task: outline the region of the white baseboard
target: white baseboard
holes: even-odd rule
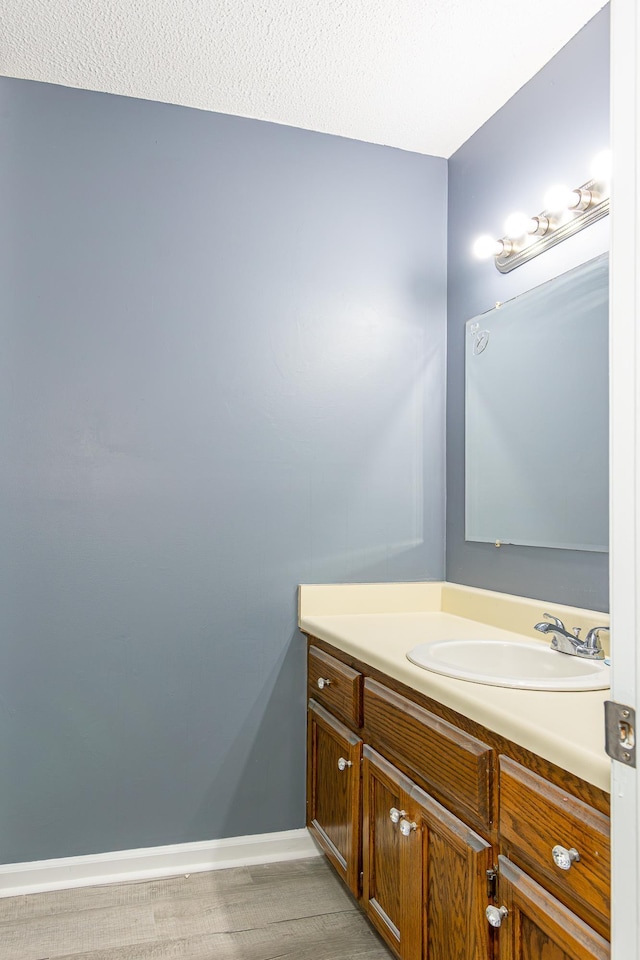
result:
[[[0,898],[69,888],[153,879],[251,864],[265,863],[319,856],[320,852],[305,828],[282,832],[112,852],[91,855],[4,865],[0,865]]]

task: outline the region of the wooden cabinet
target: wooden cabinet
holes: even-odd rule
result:
[[[497,941],[499,946],[498,960],[609,960],[609,943],[540,885],[504,857],[499,857],[499,886],[500,902],[507,911],[499,929]]]
[[[370,920],[389,945],[405,960],[420,960],[422,941],[422,889],[423,877],[420,835],[412,827],[417,813],[410,795],[414,785],[411,781],[369,747],[365,747],[363,761],[363,902]],[[408,824],[406,836],[400,832],[400,823]]]
[[[413,793],[413,800],[419,805],[417,823],[422,826],[423,868],[423,900],[425,915],[423,954],[424,960],[488,960],[492,955],[492,933],[486,918],[485,911],[488,904],[488,874],[493,864],[493,849],[491,845],[429,796],[416,789]]]
[[[609,819],[588,805],[506,757],[500,757],[500,828],[501,852],[604,937],[609,935],[610,913],[609,895],[610,883],[610,854]]]
[[[609,955],[609,837],[608,798],[603,792],[494,733],[370,668],[315,639],[309,649],[308,772],[308,826],[387,944],[401,960],[605,960]],[[498,927],[491,926],[485,910],[506,908]],[[560,867],[566,852],[570,869]]]
[[[418,780],[428,792],[467,822],[480,830],[489,831],[491,819],[491,791],[490,776],[493,751],[487,744],[459,729],[377,681],[366,678],[364,684],[364,705],[368,741],[383,753],[399,759],[413,779]]]
[[[360,727],[362,720],[362,674],[342,663],[334,657],[312,645],[308,652],[308,680],[309,696],[316,699],[325,707],[352,727]]]
[[[499,760],[500,808],[499,826],[501,855],[499,859],[497,902],[506,912],[498,932],[499,960],[595,960],[609,958],[610,886],[610,850],[608,817],[509,758],[501,756]]]
[[[318,704],[311,699],[308,710],[307,817],[307,824],[336,870],[357,898],[359,895],[360,863],[361,753],[362,743],[360,739]]]
[[[492,865],[492,846],[369,747],[365,745],[363,754],[363,902],[371,921],[384,938],[404,960],[489,960],[492,951],[490,930],[485,915],[487,903],[487,871]]]

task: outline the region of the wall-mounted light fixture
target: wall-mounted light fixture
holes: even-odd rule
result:
[[[553,246],[559,243],[608,214],[609,208],[611,158],[609,151],[604,151],[594,159],[591,169],[592,178],[577,188],[572,189],[560,184],[551,187],[545,196],[543,211],[535,216],[529,216],[521,212],[514,212],[506,220],[504,226],[505,235],[498,240],[489,235],[478,237],[473,246],[473,252],[478,258],[487,259],[493,257],[497,268],[502,273],[507,273]]]

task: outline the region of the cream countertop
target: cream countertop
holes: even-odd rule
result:
[[[604,750],[604,703],[611,691],[559,692],[521,690],[485,685],[441,676],[414,665],[406,657],[406,652],[425,640],[489,638],[505,640],[540,639],[532,628],[545,611],[561,618],[568,628],[609,624],[607,614],[443,583],[426,584],[320,585],[301,586],[299,594],[299,626],[302,631],[323,640],[363,662],[541,756],[602,789],[610,791],[610,762]],[[516,629],[505,629],[507,623]]]

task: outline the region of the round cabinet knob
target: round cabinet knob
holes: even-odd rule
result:
[[[340,771],[344,771],[347,768],[352,766],[352,762],[347,760],[343,757],[339,757],[337,764]]]
[[[491,926],[496,928],[500,927],[504,918],[508,915],[508,911],[506,907],[502,906],[498,908],[494,906],[488,906],[485,912],[487,919]]]
[[[317,685],[320,690],[324,689],[326,687],[330,686],[331,683],[330,679],[320,677],[317,681]]]
[[[580,856],[577,850],[574,848],[567,849],[560,845],[555,845],[552,850],[552,855],[555,865],[563,870],[569,870],[574,862],[580,860]]]
[[[399,823],[402,817],[405,816],[406,811],[402,810],[392,807],[389,812],[390,820],[395,824]]]
[[[411,832],[416,831],[418,825],[414,822],[410,822],[405,819],[402,819],[399,824],[401,832],[403,836],[410,836]]]

